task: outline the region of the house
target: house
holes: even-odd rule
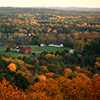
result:
[[[8,51],[14,52],[12,51],[16,52],[19,52],[20,49],[19,46],[18,46],[14,44],[13,44],[9,46],[8,46],[6,50],[6,52],[10,52]]]
[[[53,44],[49,44],[49,46],[60,47],[64,47],[64,45],[59,43],[55,43]]]
[[[54,44],[49,44],[49,46],[54,46]]]
[[[64,45],[62,44],[57,43],[56,42],[55,47],[64,47]]]
[[[41,46],[39,47],[43,47],[47,45],[43,43],[39,45]]]
[[[18,47],[20,48],[19,52],[22,53],[32,53],[32,48],[30,47]]]
[[[19,50],[19,48],[17,47],[10,47],[10,51],[13,51],[18,52]]]
[[[14,50],[14,52],[27,53],[32,53],[32,48],[30,47],[23,47],[20,45],[15,45],[14,43],[10,43],[8,46],[7,50],[6,51],[6,52],[10,51],[13,52]]]
[[[16,48],[16,52],[19,52],[20,49],[18,45]]]
[[[10,48],[10,51],[16,51],[17,53],[18,49],[16,45],[12,45],[8,48]]]
[[[70,49],[69,52],[70,54],[74,54],[75,50],[76,49]]]

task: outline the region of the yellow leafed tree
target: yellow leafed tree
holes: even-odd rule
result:
[[[14,63],[10,63],[7,67],[12,71],[16,71],[16,65]]]

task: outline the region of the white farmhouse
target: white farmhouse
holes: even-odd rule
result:
[[[59,43],[55,43],[53,44],[49,44],[49,46],[60,47],[64,47],[64,45]]]

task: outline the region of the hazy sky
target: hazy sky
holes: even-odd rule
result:
[[[90,7],[94,8],[94,7],[96,8],[100,8],[100,0],[0,0],[0,7],[9,7],[7,6],[12,7]]]

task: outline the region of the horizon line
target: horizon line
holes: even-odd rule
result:
[[[0,6],[0,8],[94,8],[99,9],[100,7],[81,7],[77,6],[79,7],[74,6],[64,7],[56,6],[58,7],[54,6],[47,7],[45,6],[39,6],[29,7],[25,6],[27,7],[22,6],[24,7],[19,6],[21,7],[15,6]]]

